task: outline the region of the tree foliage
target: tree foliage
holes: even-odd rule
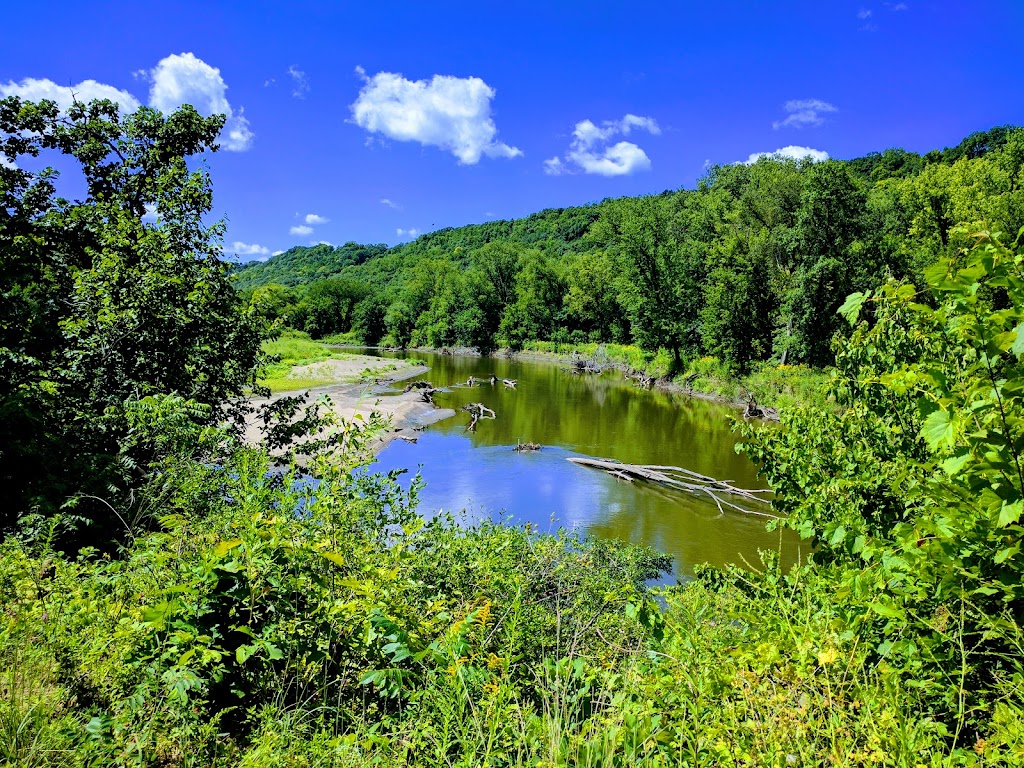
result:
[[[259,313],[247,308],[230,284],[220,248],[223,225],[205,223],[212,201],[207,171],[188,162],[188,157],[215,149],[222,117],[203,118],[188,106],[167,117],[150,108],[122,117],[112,103],[74,104],[64,116],[53,102],[27,103],[13,97],[0,101],[0,149],[15,167],[0,166],[0,250],[4,262],[0,335],[0,481],[6,526],[17,509],[34,503],[48,509],[75,495],[124,493],[150,456],[122,451],[131,430],[129,415],[133,403],[154,394],[174,394],[194,404],[211,425],[236,414],[237,397],[255,385],[265,324]],[[51,167],[34,173],[17,167],[22,157],[37,163],[59,155],[81,168],[85,190],[84,198],[72,202],[58,195],[62,181]]]

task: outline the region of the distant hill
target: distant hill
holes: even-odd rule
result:
[[[442,252],[449,255],[471,251],[491,242],[503,242],[539,250],[549,257],[584,251],[604,245],[587,237],[603,210],[617,200],[610,198],[601,202],[582,206],[546,209],[523,218],[441,229],[420,236],[414,241],[390,247],[384,244],[367,245],[349,242],[337,247],[324,244],[294,247],[265,261],[239,265],[235,270],[235,286],[242,291],[273,283],[296,287],[346,273],[351,267],[367,265],[368,269],[359,271],[361,277],[369,277],[382,269],[389,272],[425,254]],[[956,146],[921,154],[893,148],[844,162],[855,175],[869,182],[916,175],[927,165],[937,163],[950,164],[962,158],[977,158],[1002,147],[1015,126],[1005,125],[971,134]],[[660,193],[666,198],[685,193],[686,189]],[[391,265],[369,263],[386,256]],[[377,275],[376,283],[388,282]]]

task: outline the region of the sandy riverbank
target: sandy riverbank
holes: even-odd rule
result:
[[[399,360],[356,355],[350,355],[342,359],[332,359],[307,365],[295,366],[290,374],[298,380],[312,376],[333,379],[332,383],[303,390],[277,392],[269,398],[255,398],[250,402],[257,407],[285,396],[292,396],[304,391],[309,391],[311,403],[324,394],[330,398],[333,412],[342,419],[350,420],[358,414],[366,416],[375,411],[391,421],[389,428],[376,439],[372,447],[376,454],[392,441],[401,437],[413,438],[424,427],[455,415],[455,410],[442,408],[423,400],[419,391],[402,392],[396,383],[424,374],[429,370],[426,366],[412,364]],[[246,440],[251,443],[259,442],[261,435],[257,424],[252,420],[246,428]]]

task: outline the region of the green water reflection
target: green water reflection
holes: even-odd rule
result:
[[[721,513],[711,501],[639,483],[623,483],[595,470],[578,467],[565,460],[567,456],[581,454],[643,464],[673,464],[749,487],[763,487],[751,462],[735,452],[730,420],[737,412],[722,405],[659,390],[648,391],[635,388],[618,373],[578,376],[547,362],[415,353],[390,353],[385,356],[424,358],[432,370],[424,377],[447,390],[434,398],[439,405],[457,409],[468,402],[480,402],[497,412],[496,420],[482,420],[473,434],[464,431],[470,417],[465,412],[429,428],[416,445],[396,442],[380,455],[381,469],[420,467],[427,486],[421,497],[421,508],[506,514],[516,522],[532,522],[541,526],[564,525],[595,535],[649,544],[674,556],[676,576],[688,574],[696,563],[756,563],[758,549],[778,550],[785,562],[793,562],[799,554],[796,536],[765,531],[764,520],[736,513]],[[510,449],[517,441],[541,443],[546,448],[535,454],[517,454]],[[481,378],[497,375],[498,384],[464,385],[471,376]],[[499,380],[517,379],[517,388],[508,390]]]

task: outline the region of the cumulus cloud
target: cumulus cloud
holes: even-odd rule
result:
[[[305,72],[299,69],[294,65],[290,65],[287,70],[287,74],[292,78],[292,97],[299,99],[304,99],[310,88],[307,76]]]
[[[289,230],[289,234],[297,236],[307,236],[313,233],[313,227],[305,225],[294,225]]]
[[[36,102],[45,99],[56,102],[61,111],[67,111],[75,101],[86,103],[96,99],[106,99],[117,103],[122,113],[134,112],[141,106],[139,101],[128,92],[90,79],[73,86],[61,86],[48,79],[25,78],[19,83],[12,82],[0,83],[0,97],[17,96],[25,100]]]
[[[785,103],[784,108],[788,114],[786,118],[772,123],[773,128],[777,130],[784,127],[791,127],[800,128],[818,126],[825,122],[824,114],[834,113],[839,110],[833,105],[820,99],[807,99],[805,100],[790,100]]]
[[[282,254],[286,251],[282,250],[275,250],[277,251],[273,251],[272,256],[277,256]]]
[[[229,250],[235,254],[241,256],[267,256],[271,253],[269,249],[259,244],[249,244],[239,241],[234,241]]]
[[[398,237],[403,238],[409,238],[413,239],[417,237],[420,233],[419,229],[414,228],[406,229],[401,228],[397,228],[396,233]]]
[[[387,207],[397,210],[401,210],[401,206],[393,201],[387,198],[380,199],[380,204],[384,205]]]
[[[762,158],[767,158],[801,160],[807,159],[813,162],[821,162],[826,160],[830,157],[827,152],[807,147],[795,146],[791,145],[776,150],[773,152],[766,152],[752,153],[746,161],[742,161],[743,164],[750,165],[755,163]]]
[[[183,104],[192,104],[202,115],[225,114],[227,118],[221,137],[223,148],[232,151],[244,151],[250,147],[254,136],[241,108],[236,112],[231,106],[226,97],[227,86],[219,70],[190,53],[172,54],[161,60],[149,74],[151,85],[149,96],[149,105],[166,113],[171,112]]]
[[[660,128],[653,118],[628,114],[619,121],[604,121],[600,127],[588,119],[576,124],[570,146],[563,159],[557,156],[544,161],[545,174],[554,175],[579,172],[609,176],[627,175],[651,169],[651,162],[644,150],[634,143],[626,141],[611,142],[617,135],[627,136],[634,130],[642,130],[655,135],[661,134]]]
[[[461,164],[477,164],[482,156],[511,158],[522,155],[521,150],[496,140],[497,129],[491,114],[491,101],[497,92],[479,78],[436,75],[430,80],[410,81],[398,73],[382,72],[370,77],[360,68],[356,68],[364,83],[355,102],[350,106],[353,122],[371,134],[378,134],[397,141],[414,141],[426,146],[435,146],[453,154]]]
[[[314,213],[310,213],[305,215],[304,222],[309,225],[316,225],[330,222],[328,218],[318,215]]]

